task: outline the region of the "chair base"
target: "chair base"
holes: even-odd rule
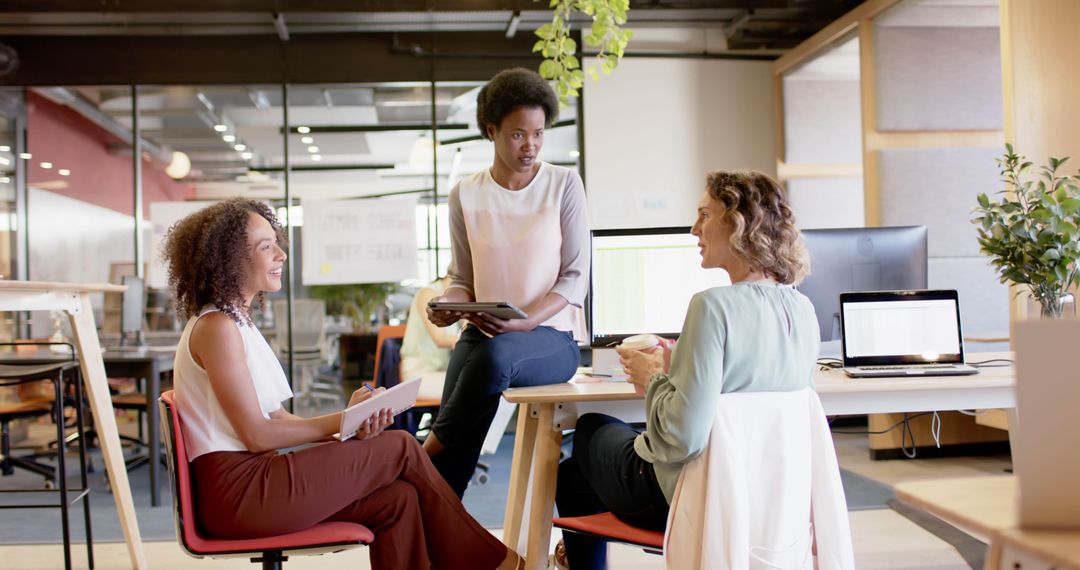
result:
[[[288,560],[288,557],[280,552],[266,552],[258,557],[254,557],[250,559],[252,563],[261,563],[262,569],[265,570],[281,570],[284,562]]]

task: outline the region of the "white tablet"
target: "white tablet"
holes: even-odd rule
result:
[[[394,416],[413,407],[417,397],[421,379],[417,377],[403,382],[383,392],[377,393],[373,396],[344,410],[342,414],[339,430],[333,437],[340,441],[348,440],[356,434],[362,424],[372,416],[384,409],[391,409]]]
[[[526,313],[511,303],[505,302],[430,302],[428,305],[430,309],[437,310],[456,311],[470,313],[486,313],[502,319],[523,319],[529,317]]]

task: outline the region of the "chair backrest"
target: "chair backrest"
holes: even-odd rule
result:
[[[292,326],[294,352],[320,350],[324,347],[326,334],[325,318],[326,314],[326,306],[325,301],[318,299],[293,299],[293,315]],[[272,304],[275,326],[275,343],[281,353],[287,352],[288,344],[288,321],[289,315],[287,299],[273,299]]]
[[[192,555],[198,555],[200,545],[204,540],[198,532],[195,514],[189,461],[181,427],[182,423],[174,401],[174,391],[170,390],[162,393],[159,402],[162,433],[165,439],[167,460],[172,487],[174,522],[177,538],[183,548]]]
[[[808,389],[792,392],[734,393],[721,395],[706,450],[684,466],[672,502],[665,539],[665,558],[669,568],[761,568],[812,569],[811,543],[816,541],[820,568],[845,569],[854,567],[846,504],[828,424],[815,391]]]
[[[405,333],[406,325],[391,325],[387,324],[380,327],[377,334],[374,364],[374,374],[377,379],[380,366],[381,357],[384,341],[390,338],[402,339]]]

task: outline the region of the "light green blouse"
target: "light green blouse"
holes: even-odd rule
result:
[[[654,465],[658,482],[670,504],[683,464],[703,451],[707,444],[719,395],[728,392],[793,391],[812,385],[812,375],[819,348],[819,331],[812,305],[806,297],[791,287],[764,282],[742,282],[726,287],[719,287],[700,292],[692,298],[678,343],[673,353],[669,374],[658,374],[653,377],[645,396],[647,429],[634,441],[635,452]]]

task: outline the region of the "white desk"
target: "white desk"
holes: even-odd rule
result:
[[[633,422],[644,422],[644,406],[628,383],[600,382],[583,384],[560,384],[530,388],[509,389],[503,393],[506,400],[520,405],[504,526],[504,541],[520,552],[524,549],[530,568],[541,569],[546,563],[551,529],[561,432],[575,427],[577,417],[588,412],[602,412]],[[827,415],[936,411],[989,408],[1015,408],[1014,371],[1011,367],[986,368],[976,376],[852,379],[837,370],[818,371],[815,375],[815,385]],[[1009,353],[980,353],[975,361],[997,358],[1012,358]]]
[[[148,567],[141,540],[107,382],[106,375],[89,296],[90,292],[123,292],[126,288],[118,285],[57,283],[0,280],[0,311],[58,310],[66,312],[69,318],[80,363],[83,380],[95,423],[120,521],[133,569],[141,569]]]

